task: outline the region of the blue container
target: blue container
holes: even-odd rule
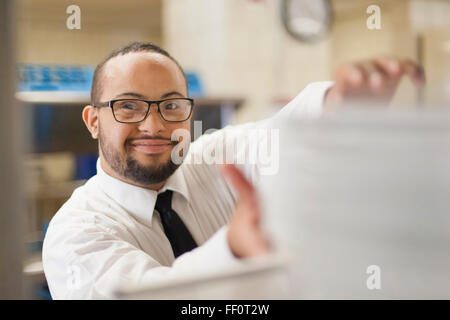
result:
[[[188,91],[190,96],[194,97],[199,96],[203,96],[204,94],[204,89],[202,83],[198,74],[193,72],[185,72],[186,77],[188,84]]]
[[[76,179],[79,180],[85,180],[90,178],[96,174],[96,165],[98,157],[98,155],[96,154],[80,154],[76,156]]]

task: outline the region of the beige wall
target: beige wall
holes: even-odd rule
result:
[[[332,70],[336,70],[340,64],[350,61],[355,61],[372,58],[378,55],[391,55],[403,58],[410,58],[417,61],[418,57],[417,44],[417,38],[410,22],[410,14],[409,9],[410,1],[406,0],[398,0],[394,1],[384,0],[373,1],[369,0],[349,1],[351,0],[333,0],[336,12],[335,24],[331,33],[332,45],[331,62]],[[408,79],[404,78],[400,84],[392,105],[398,107],[408,107],[417,105],[417,90]],[[366,13],[367,6],[377,4],[381,10],[381,30],[368,30],[366,23],[367,19],[370,15]]]
[[[268,108],[273,100],[291,98],[307,84],[312,81],[327,79],[329,67],[329,40],[312,46],[293,41],[283,30],[278,15],[276,3],[270,1],[264,2],[256,2],[245,0],[168,0],[164,2],[163,17],[164,44],[180,61],[187,69],[196,70],[202,75],[208,95],[219,96],[244,97],[247,101],[235,121],[240,122],[262,118],[269,112]],[[192,15],[191,19],[181,19],[185,14]]]
[[[431,70],[427,75],[427,87],[424,93],[424,96],[430,107],[439,106],[450,106],[450,28],[434,27],[436,28],[429,28],[423,32],[424,44],[424,63],[426,70]]]
[[[163,30],[165,46],[189,69],[198,70],[205,81],[208,93],[212,95],[246,97],[245,107],[238,115],[236,121],[241,122],[259,118],[269,112],[269,107],[274,100],[291,98],[307,84],[313,81],[329,80],[338,66],[346,62],[371,58],[378,54],[386,54],[417,59],[417,47],[416,34],[410,24],[408,0],[389,1],[385,0],[372,1],[332,0],[335,18],[332,30],[327,38],[315,45],[300,43],[290,38],[282,28],[277,9],[278,1],[218,0],[168,0],[164,2],[163,17]],[[403,80],[394,101],[396,105],[416,106],[417,91],[408,80]],[[377,4],[381,7],[382,30],[369,30],[366,25],[367,16],[366,9],[370,4]],[[192,19],[181,19],[185,14],[193,14]]]
[[[427,85],[423,94],[427,107],[431,107],[450,106],[450,5],[450,1],[440,0],[414,0],[410,6],[411,16],[414,23],[414,28],[416,33],[420,34],[423,40],[423,62],[427,75]]]
[[[445,6],[450,4],[444,1],[402,0],[332,0],[335,18],[332,30],[326,39],[316,44],[306,44],[295,41],[283,30],[278,11],[279,0],[254,1],[241,0],[80,0],[76,2],[82,9],[82,30],[68,30],[65,25],[67,15],[65,9],[73,1],[57,0],[20,0],[22,8],[19,20],[19,61],[41,63],[82,63],[95,64],[112,49],[134,40],[152,41],[165,47],[179,60],[186,70],[196,71],[200,74],[208,96],[245,98],[246,103],[234,120],[241,122],[262,118],[271,112],[270,106],[276,101],[290,99],[311,81],[330,80],[335,69],[344,62],[368,58],[380,53],[389,54],[416,59],[418,54],[417,45],[417,33],[424,34],[428,45],[425,49],[427,73],[438,82],[434,87],[441,85],[443,76],[438,75],[441,69],[438,61],[442,60],[447,53],[436,53],[434,48],[440,46],[437,42],[446,41],[448,35],[439,28],[436,32],[426,26]],[[426,16],[419,31],[411,23],[411,3],[427,3],[437,2],[442,5]],[[416,105],[417,91],[406,79],[401,85],[395,100],[407,106]],[[368,30],[366,26],[366,10],[369,4],[378,4],[381,8],[382,30]],[[426,90],[426,96],[443,95],[443,91]]]
[[[45,63],[96,64],[108,53],[112,50],[133,41],[146,40],[161,44],[162,40],[161,21],[161,0],[79,0],[75,1],[59,0],[20,0],[20,5],[18,39],[19,62]],[[66,8],[74,3],[81,8],[81,30],[69,30],[66,26],[66,19],[70,16],[66,12]]]

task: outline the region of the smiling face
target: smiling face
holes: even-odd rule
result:
[[[137,123],[121,123],[115,120],[110,107],[96,108],[88,105],[83,111],[83,118],[93,137],[99,139],[99,149],[100,159],[103,170],[110,175],[129,183],[158,190],[178,166],[171,161],[171,152],[177,142],[171,141],[172,132],[177,129],[184,129],[190,131],[190,119],[183,122],[166,122],[158,112],[156,104],[152,104],[148,116],[144,121]],[[112,58],[104,65],[100,79],[102,89],[97,103],[101,103],[116,99],[133,99],[156,100],[187,97],[187,91],[185,79],[179,67],[169,58],[161,54],[153,52],[132,52]]]

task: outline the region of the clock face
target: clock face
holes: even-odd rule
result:
[[[301,41],[306,42],[314,42],[323,38],[329,30],[332,19],[332,8],[329,0],[282,0],[281,5],[281,12],[283,23],[289,34]]]

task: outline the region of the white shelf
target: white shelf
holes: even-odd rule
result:
[[[35,104],[90,104],[90,93],[85,91],[18,91],[15,96],[18,100],[26,103]],[[234,106],[237,110],[243,103],[245,99],[237,98],[228,98],[206,97],[194,97],[195,105],[199,107],[210,106]]]
[[[36,104],[90,104],[90,93],[85,91],[20,91],[15,94],[17,100],[27,103]]]
[[[39,259],[39,260],[26,263],[23,271],[26,276],[31,276],[44,275],[44,271],[43,264],[41,259]]]

